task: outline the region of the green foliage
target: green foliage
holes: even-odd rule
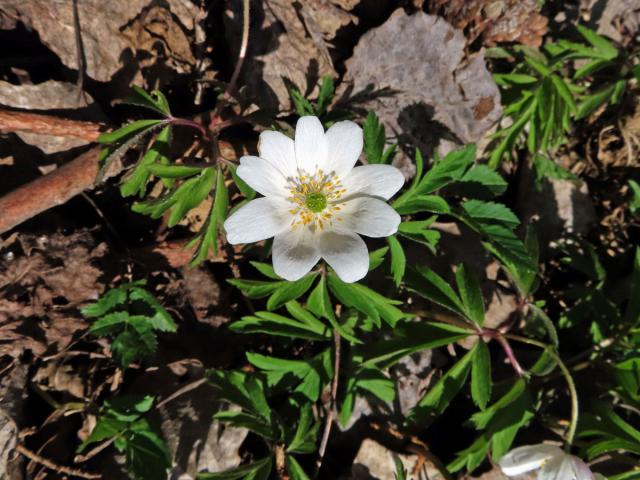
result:
[[[143,288],[145,281],[138,281],[121,285],[110,290],[96,302],[83,308],[82,312],[86,317],[97,318],[90,327],[89,332],[99,337],[108,337],[112,338],[111,348],[114,358],[122,368],[127,368],[131,362],[151,355],[157,350],[157,332],[175,332],[177,327],[169,314],[152,294]]]
[[[327,113],[328,108],[334,98],[335,92],[334,82],[331,76],[325,75],[322,79],[319,89],[317,99],[313,101],[308,100],[300,91],[295,88],[291,88],[289,92],[296,111],[299,116],[304,116],[313,115],[321,118],[325,116]]]
[[[640,210],[640,185],[633,180],[629,180],[628,183],[631,193],[629,205],[629,209],[632,215],[636,215]]]
[[[96,424],[91,433],[78,449],[78,453],[85,451],[88,446],[100,442],[111,441],[118,451],[125,454],[125,468],[132,478],[139,480],[156,480],[167,478],[168,470],[171,465],[171,455],[164,441],[158,434],[154,432],[144,415],[150,411],[153,405],[154,398],[150,396],[141,397],[123,396],[105,402],[100,411]]]
[[[510,53],[520,59],[510,73],[493,75],[501,89],[504,106],[504,115],[512,120],[512,124],[494,134],[495,146],[490,156],[489,166],[497,166],[503,158],[510,158],[515,148],[526,142],[526,149],[533,155],[556,149],[565,142],[566,134],[571,130],[573,123],[586,117],[605,104],[619,105],[635,72],[628,65],[632,59],[602,36],[585,27],[578,25],[577,29],[582,41],[578,42],[562,39],[554,43],[547,43],[542,50],[534,50],[522,46],[514,48]],[[572,74],[567,73],[577,59],[580,67],[574,69]]]
[[[370,111],[367,116],[363,127],[364,147],[365,155],[369,164],[389,164],[398,145],[393,144],[385,148],[386,140],[385,127],[379,120],[376,114]]]

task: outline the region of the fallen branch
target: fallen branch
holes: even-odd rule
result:
[[[94,480],[102,479],[102,476],[98,474],[88,473],[81,470],[64,466],[58,465],[51,461],[29,450],[25,447],[19,444],[15,446],[15,450],[34,462],[39,464],[59,474],[63,474],[85,479]]]
[[[55,136],[79,138],[91,142],[96,141],[104,127],[98,123],[65,119],[49,115],[37,114],[0,109],[0,131],[5,132],[25,132],[50,135]]]
[[[95,147],[57,169],[20,187],[0,198],[0,234],[5,232],[27,220],[53,207],[61,205],[85,190],[93,188],[98,169],[100,148]],[[111,172],[113,176],[116,172]]]
[[[96,180],[99,169],[99,157],[100,147],[94,147],[61,167],[16,189],[0,198],[0,234],[51,208],[64,204],[75,196],[96,186]],[[52,116],[8,111],[0,109],[0,131],[21,131],[62,136],[72,136],[94,142],[100,134],[101,125],[95,123],[67,120]],[[237,156],[235,149],[228,142],[218,141],[218,153],[227,160],[235,160]],[[115,161],[101,179],[103,181],[120,173],[123,165]]]

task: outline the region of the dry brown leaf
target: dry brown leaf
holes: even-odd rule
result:
[[[548,19],[540,14],[541,7],[539,0],[437,0],[430,4],[430,12],[442,16],[455,27],[466,31],[471,41],[481,36],[485,45],[492,46],[500,42],[516,42],[535,47],[540,47],[547,30]]]
[[[327,2],[292,2],[288,0],[270,0],[263,2],[255,0],[251,3],[252,21],[251,38],[242,75],[241,85],[246,86],[248,95],[261,107],[273,112],[292,109],[288,88],[294,86],[305,94],[313,92],[320,78],[324,75],[336,76],[325,38],[330,38],[345,21],[345,13],[324,18],[324,14],[338,11]],[[225,14],[225,24],[233,52],[237,52],[239,48],[241,29],[242,7],[241,2],[231,2]]]
[[[169,12],[166,7],[156,7],[154,0],[130,0],[123,2],[113,2],[101,0],[83,0],[77,2],[81,36],[86,62],[86,74],[97,81],[109,81],[116,72],[134,67],[137,54],[144,50],[144,57],[153,57],[168,61],[165,65],[171,68],[176,67],[176,59],[183,60],[186,55],[184,46],[188,41],[183,25],[175,26],[176,20],[195,16],[195,6],[180,0],[173,0],[162,5],[169,5]],[[42,1],[4,0],[0,6],[0,18],[8,17],[18,19],[37,31],[43,43],[59,56],[64,65],[75,70],[79,69],[73,15],[73,2],[60,0]],[[169,46],[168,51],[146,50],[150,45],[148,35],[152,35],[158,31],[172,33],[169,37],[157,38],[158,42],[164,46]],[[138,38],[127,34],[127,27],[134,28],[135,22],[142,23],[147,32]],[[153,8],[163,8],[167,13],[158,14]],[[150,12],[149,23],[145,20]],[[193,12],[190,16],[185,10]]]
[[[347,79],[352,85],[352,98],[364,98],[363,106],[375,112],[402,144],[418,147],[428,156],[437,148],[444,154],[455,145],[476,142],[488,131],[501,115],[499,90],[486,67],[481,53],[464,60],[465,39],[460,31],[453,29],[444,19],[419,12],[410,16],[398,9],[385,24],[366,33],[355,48],[353,56],[347,63]]]

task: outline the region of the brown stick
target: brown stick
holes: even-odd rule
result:
[[[101,125],[96,123],[64,119],[49,115],[37,114],[0,109],[0,131],[7,132],[26,132],[51,135],[55,136],[79,138],[91,142],[96,141],[101,132]]]
[[[58,465],[47,459],[29,450],[25,447],[19,444],[15,446],[15,450],[34,462],[44,466],[49,469],[56,472],[80,478],[92,480],[97,480],[102,478],[102,476],[98,474],[88,473],[78,469]]]
[[[62,205],[76,195],[88,189],[93,188],[98,170],[100,148],[93,148],[50,173],[34,180],[27,184],[20,187],[0,198],[0,234],[5,232],[40,213],[45,211],[55,206]]]

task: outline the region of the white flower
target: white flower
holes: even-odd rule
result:
[[[296,126],[295,141],[279,132],[266,131],[261,134],[258,146],[259,156],[242,156],[237,172],[238,176],[264,197],[254,199],[231,215],[224,224],[228,241],[233,244],[254,242],[274,237],[272,254],[274,270],[282,278],[293,281],[303,277],[322,257],[344,282],[354,282],[364,277],[368,271],[369,259],[366,245],[359,234],[371,237],[385,237],[396,233],[401,220],[397,212],[385,202],[403,186],[404,178],[400,171],[392,166],[379,164],[354,167],[363,149],[363,134],[361,128],[351,121],[337,122],[325,132],[318,117],[306,116],[299,119]]]
[[[537,480],[594,480],[594,475],[583,461],[576,457],[566,453],[558,447],[544,444],[533,445],[518,447],[506,454],[499,462],[501,468],[504,474],[510,477],[520,475],[535,470],[540,469]]]

